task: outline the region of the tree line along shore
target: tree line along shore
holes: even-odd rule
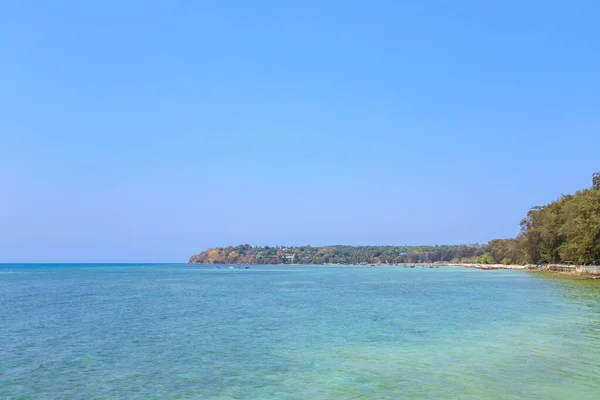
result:
[[[483,245],[389,246],[346,246],[342,245],[318,247],[306,246],[274,246],[254,247],[246,244],[242,245],[209,249],[193,256],[188,261],[192,264],[326,264],[365,265],[458,264],[466,266],[503,266],[522,267],[527,265],[534,266],[545,264],[595,265],[600,263],[600,173],[594,173],[592,180],[592,186],[578,191],[574,194],[563,195],[558,199],[546,205],[532,207],[520,224],[521,228],[520,234],[516,238],[496,239]]]

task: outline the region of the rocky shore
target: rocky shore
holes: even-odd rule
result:
[[[397,266],[409,268],[429,268],[452,267],[474,268],[484,270],[501,270],[505,269],[518,270],[523,270],[540,271],[566,275],[577,276],[586,279],[597,279],[600,275],[600,265],[594,265],[590,266],[580,265],[550,264],[541,265],[529,264],[488,264],[466,263],[423,263],[407,264],[370,264],[374,267]]]
[[[534,269],[537,267],[534,265],[529,264],[525,265],[509,264],[511,265],[499,264],[483,264],[461,263],[456,264],[447,264],[450,266],[455,266],[469,268],[473,268],[487,270],[510,269]]]

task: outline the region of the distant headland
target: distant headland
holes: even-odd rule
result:
[[[346,246],[342,245],[318,247],[306,246],[296,246],[254,247],[246,244],[242,245],[210,249],[192,256],[188,262],[192,264],[333,264],[356,265],[366,264],[383,265],[415,263],[413,264],[467,264],[516,266],[558,263],[565,263],[573,265],[600,265],[600,173],[594,173],[592,181],[592,187],[581,190],[574,194],[563,195],[557,200],[544,206],[532,207],[520,224],[522,232],[515,238],[497,239],[482,245],[391,246]]]
[[[487,247],[479,245],[431,246],[348,246],[340,245],[319,247],[305,246],[297,246],[253,247],[249,245],[239,245],[230,247],[209,249],[190,258],[189,263],[196,264],[343,264],[348,265],[377,264],[427,263],[460,261],[465,260],[475,260],[486,253]]]

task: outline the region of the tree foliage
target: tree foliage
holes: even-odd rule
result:
[[[534,263],[565,262],[580,264],[590,264],[600,260],[600,174],[594,174],[592,189],[579,190],[575,195],[563,195],[560,199],[542,207],[533,207],[521,223],[521,238],[524,253],[520,255],[523,260]]]
[[[488,252],[476,258],[476,262],[479,264],[495,264],[495,259],[491,252]]]
[[[477,257],[485,253],[487,247],[480,245],[453,245],[431,246],[337,246],[315,247],[308,246],[290,247],[252,247],[247,245],[210,249],[191,257],[190,263],[207,264],[283,264],[287,263],[302,264],[383,264],[453,262],[474,262]]]

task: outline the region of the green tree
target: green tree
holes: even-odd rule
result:
[[[479,264],[494,264],[495,262],[493,255],[489,252],[486,253],[476,258],[476,262]]]

